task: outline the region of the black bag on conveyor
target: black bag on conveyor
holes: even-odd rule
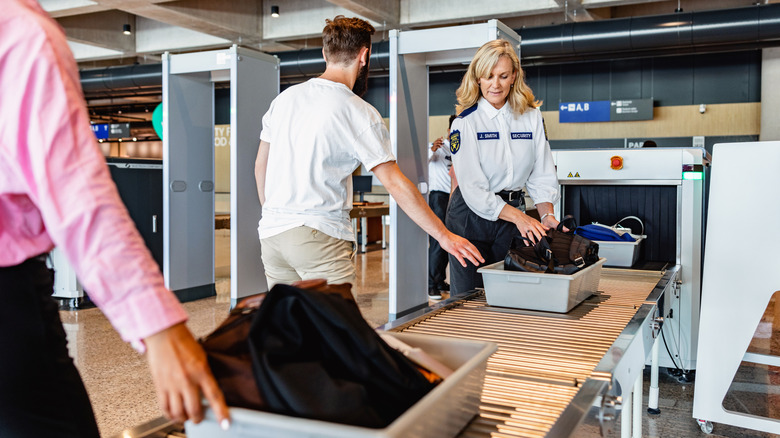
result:
[[[529,239],[519,235],[514,237],[504,261],[504,270],[521,271],[539,273],[572,274],[599,261],[598,250],[598,244],[574,233],[576,226],[571,218],[567,216],[555,230],[548,230],[545,235],[534,245]],[[564,225],[568,228],[568,232],[561,231]],[[527,246],[524,242],[531,244]]]
[[[366,427],[382,428],[388,425],[437,385],[440,377],[424,373],[401,353],[387,345],[363,318],[349,291],[349,285],[340,291],[341,285],[327,285],[316,290],[278,284],[267,293],[258,308],[244,310],[245,316],[251,313],[251,323],[245,319],[237,319],[225,330],[218,329],[202,341],[215,375],[230,405],[248,407],[282,414]],[[238,386],[246,381],[247,367],[257,383],[250,388]],[[251,360],[242,360],[244,370],[237,371],[235,365],[236,353]],[[231,381],[229,376],[243,376]]]

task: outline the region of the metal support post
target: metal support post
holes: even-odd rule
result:
[[[647,412],[652,415],[657,415],[661,412],[658,408],[659,394],[658,380],[659,374],[659,367],[658,363],[659,355],[659,348],[660,336],[657,336],[652,348],[651,371],[651,379],[649,393],[648,407]]]
[[[631,438],[631,430],[632,404],[632,391],[627,388],[623,392],[623,400],[621,416],[621,438]]]
[[[643,390],[643,374],[640,373],[634,384],[633,394],[632,398],[633,402],[633,420],[632,424],[633,428],[632,438],[642,438],[642,412]]]

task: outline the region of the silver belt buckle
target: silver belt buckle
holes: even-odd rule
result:
[[[517,192],[511,191],[513,192],[509,192],[508,199],[509,197],[508,202],[512,202],[514,199],[515,201],[514,194]]]

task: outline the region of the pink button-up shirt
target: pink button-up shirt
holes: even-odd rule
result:
[[[165,288],[162,276],[122,203],[91,129],[81,89],[78,71],[62,30],[40,7],[35,0],[3,0],[0,16],[0,267],[13,266],[58,246],[69,259],[86,290],[125,340],[142,350],[141,339],[185,320],[187,315],[175,296]]]

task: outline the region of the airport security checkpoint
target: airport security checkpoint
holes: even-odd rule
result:
[[[76,61],[87,114],[108,172],[96,178],[111,178],[137,241],[160,273],[120,274],[121,281],[151,282],[174,297],[166,311],[146,304],[127,312],[97,290],[104,286],[78,255],[103,251],[97,241],[78,249],[56,234],[46,206],[38,206],[54,247],[39,257],[54,273],[51,285],[71,359],[88,394],[99,436],[130,438],[393,437],[548,437],[773,436],[780,433],[777,393],[780,364],[780,260],[772,250],[780,238],[772,219],[780,216],[773,189],[780,185],[780,130],[771,119],[780,106],[780,93],[772,80],[780,71],[780,4],[678,2],[629,1],[551,2],[545,6],[420,2],[236,2],[73,2],[15,0],[14,11],[39,10],[59,29]],[[165,404],[153,330],[132,338],[126,324],[153,325],[164,331],[180,305],[184,315],[175,320],[197,342],[192,347],[225,402],[227,415],[196,382],[203,418],[186,410],[193,400]],[[344,15],[372,28],[356,65],[336,62],[348,52],[330,52],[328,30]],[[446,218],[429,208],[432,144],[443,138],[451,183]],[[432,286],[429,265],[434,250],[449,252],[445,283]],[[102,31],[99,44],[82,22],[90,18],[122,29]],[[0,183],[0,223],[11,223],[2,209],[13,185]],[[12,421],[0,418],[0,436],[22,436]],[[116,254],[99,263],[100,269],[124,271]],[[501,247],[506,231],[485,231],[494,224],[510,224],[511,244]],[[515,85],[534,98],[517,112]],[[477,281],[461,294],[462,268]],[[520,143],[532,164],[513,164]],[[288,263],[299,279],[288,281],[278,267]],[[483,58],[500,43],[511,52]],[[23,267],[26,257],[0,270]],[[468,205],[473,215],[460,214],[458,205]],[[474,206],[499,205],[488,214]]]

